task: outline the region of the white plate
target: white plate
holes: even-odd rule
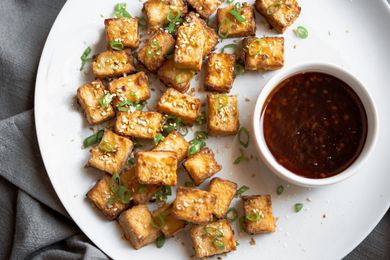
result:
[[[375,226],[389,207],[390,201],[389,177],[390,161],[387,156],[390,145],[390,98],[389,85],[390,53],[389,49],[390,37],[390,9],[384,0],[369,1],[365,0],[301,0],[302,12],[295,24],[284,33],[286,67],[305,61],[326,61],[346,67],[363,81],[373,96],[379,112],[380,128],[378,143],[372,155],[359,173],[342,183],[329,187],[311,190],[287,185],[268,171],[262,162],[255,160],[237,166],[231,163],[239,154],[239,146],[235,137],[210,138],[207,143],[216,153],[217,160],[224,166],[223,171],[217,175],[252,187],[247,194],[270,193],[273,197],[274,213],[278,218],[277,233],[254,236],[257,245],[249,246],[250,235],[236,235],[240,245],[235,252],[228,254],[228,258],[258,259],[337,259],[343,257],[361,242]],[[158,257],[163,253],[170,259],[184,259],[194,253],[185,231],[181,233],[178,240],[170,239],[161,250],[151,245],[137,251],[132,249],[129,243],[123,239],[117,223],[105,221],[85,198],[85,194],[102,174],[97,171],[83,167],[88,158],[88,151],[80,149],[83,139],[91,133],[82,114],[75,108],[74,97],[78,86],[92,79],[91,73],[79,73],[81,55],[87,45],[93,47],[93,54],[105,49],[103,17],[111,17],[116,0],[68,0],[52,28],[42,55],[36,83],[35,105],[36,128],[42,156],[50,179],[60,199],[75,222],[95,244],[111,257],[117,259],[140,257],[147,259]],[[254,102],[261,88],[273,73],[249,73],[236,79],[232,93],[239,94],[240,118],[242,125],[250,129],[250,119],[254,106]],[[291,30],[300,24],[308,28],[309,36],[306,40],[297,39]],[[132,15],[141,15],[142,1],[128,1],[128,9]],[[257,35],[272,34],[257,12]],[[293,213],[293,205],[298,202],[304,203],[304,211]],[[152,80],[156,90],[153,94],[154,98],[160,95],[159,89],[165,90],[156,80]],[[274,190],[281,184],[287,187],[283,195],[278,197]],[[256,155],[252,143],[245,153]],[[184,171],[179,178],[181,183],[188,179]],[[198,87],[203,82],[194,80],[191,86]],[[231,41],[218,44],[219,48]],[[85,71],[90,71],[90,66],[86,66]],[[233,203],[241,206],[236,199]]]

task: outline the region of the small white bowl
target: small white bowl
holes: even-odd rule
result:
[[[253,131],[255,138],[257,149],[262,159],[265,163],[276,175],[289,182],[300,186],[309,187],[318,187],[333,184],[344,180],[353,175],[362,164],[372,151],[376,141],[378,132],[378,119],[377,112],[372,97],[364,86],[362,82],[349,72],[342,68],[331,64],[315,62],[310,62],[284,69],[269,80],[260,93],[257,100],[253,116]],[[283,80],[292,76],[304,72],[320,72],[332,75],[348,84],[355,92],[359,97],[365,109],[367,116],[367,122],[368,126],[366,142],[361,153],[355,161],[346,169],[337,175],[321,179],[313,179],[300,176],[290,171],[278,163],[270,151],[265,141],[263,131],[263,127],[261,115],[264,104],[270,94]]]

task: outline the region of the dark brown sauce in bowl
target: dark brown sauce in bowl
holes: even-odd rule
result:
[[[344,82],[333,76],[318,72],[309,72],[295,75],[281,82],[268,97],[262,111],[263,130],[265,141],[270,151],[278,163],[297,175],[314,179],[331,177],[347,169],[359,156],[364,146],[367,135],[367,115],[362,103],[356,93]]]

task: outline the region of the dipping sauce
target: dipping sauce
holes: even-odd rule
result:
[[[327,74],[316,72],[309,72],[295,75],[281,82],[269,96],[263,108],[262,114],[264,137],[267,145],[277,162],[295,174],[309,178],[326,178],[342,172],[354,162],[362,151],[367,135],[367,118],[365,110],[361,101],[355,92],[346,83],[335,77]]]

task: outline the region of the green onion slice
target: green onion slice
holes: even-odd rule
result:
[[[226,0],[227,5],[228,4],[231,4],[235,1],[233,0]]]
[[[233,49],[233,54],[237,51],[238,47],[238,45],[236,44],[228,44],[226,45],[221,49],[221,53],[225,53],[225,50],[228,49]]]
[[[152,226],[157,229],[161,229],[164,225],[165,224],[164,215],[161,213],[160,212],[157,216],[157,218],[152,218],[151,223]]]
[[[176,22],[180,19],[181,15],[181,12],[178,10],[170,10],[167,15],[167,20],[170,22]]]
[[[138,194],[142,194],[146,192],[147,191],[147,187],[144,185],[140,185],[138,189]]]
[[[195,74],[195,72],[194,71],[190,71],[190,75],[186,72],[182,72],[176,75],[175,79],[175,83],[178,84],[186,83],[190,81]]]
[[[238,213],[236,209],[234,208],[230,208],[225,215],[225,218],[230,222],[234,222],[238,217]]]
[[[299,38],[303,39],[306,39],[308,36],[308,31],[305,27],[301,26],[298,26],[296,30],[295,29],[295,33]]]
[[[296,203],[294,206],[295,213],[296,212],[298,212],[302,210],[303,206],[303,204],[301,203]]]
[[[91,52],[91,48],[89,47],[87,47],[84,51],[81,57],[80,56],[81,62],[80,72],[81,71],[82,71],[86,63],[92,59],[88,57]]]
[[[135,164],[136,162],[134,157],[129,157],[127,161],[127,164],[131,166]]]
[[[184,126],[182,126],[177,129],[179,133],[183,136],[186,136],[189,132],[188,128]]]
[[[248,220],[252,222],[258,222],[261,218],[260,214],[256,212],[252,212],[250,213],[245,216],[247,220]]]
[[[281,195],[284,191],[284,186],[283,185],[279,185],[276,190],[277,195]]]
[[[118,191],[120,184],[120,177],[119,173],[115,173],[111,178],[110,183],[110,188],[113,193],[114,191],[114,193]]]
[[[243,150],[241,149],[240,148],[240,153],[241,153],[239,157],[235,159],[234,164],[238,164],[242,162],[243,161],[249,161],[249,158],[246,156],[245,155]]]
[[[234,196],[238,197],[242,195],[244,193],[250,189],[248,186],[244,185],[242,186],[236,191],[236,195]]]
[[[165,243],[166,239],[166,238],[164,234],[161,234],[156,240],[156,247],[158,248],[162,248]]]
[[[248,47],[248,51],[250,56],[255,56],[261,53],[263,46],[265,46],[265,42],[261,39],[255,39],[250,43]]]
[[[104,152],[114,152],[115,150],[115,144],[111,142],[106,140],[102,140],[100,144],[99,145],[99,149]]]
[[[138,17],[138,24],[142,27],[146,26],[147,23],[145,18],[143,17]]]
[[[102,97],[99,101],[100,104],[102,108],[106,108],[111,102],[113,99],[113,95],[109,94],[111,93],[106,93],[105,96]]]
[[[97,133],[90,136],[85,139],[84,138],[83,144],[83,148],[87,148],[88,147],[96,144],[100,142],[104,134],[104,130],[102,129],[97,132]]]
[[[232,9],[228,12],[232,15],[233,15],[233,17],[241,23],[246,22],[246,18],[241,15],[239,9]]]
[[[240,230],[243,231],[244,230],[244,226],[245,216],[241,216],[239,219]]]
[[[164,136],[160,133],[159,133],[155,135],[153,139],[153,141],[154,145],[158,145],[164,138]]]
[[[109,42],[111,49],[116,50],[123,50],[124,48],[124,47],[123,43],[119,40],[113,40]]]
[[[224,235],[222,231],[217,228],[210,226],[205,226],[203,229],[208,236],[213,237],[223,237],[223,235]]]
[[[215,237],[212,242],[213,242],[213,244],[216,248],[220,250],[224,250],[225,248],[225,242],[221,239],[217,237]]]
[[[272,15],[279,11],[280,10],[282,6],[282,2],[277,2],[275,3],[274,3],[269,6],[268,6],[266,11],[267,15]]]
[[[249,132],[245,127],[241,127],[239,130],[238,135],[238,140],[241,145],[245,148],[248,148],[249,144],[250,137],[249,136]]]
[[[204,140],[199,140],[195,139],[190,142],[189,151],[189,155],[192,155],[198,152],[204,147],[206,146],[206,144]]]
[[[241,3],[240,2],[236,2],[234,5],[234,7],[237,11],[238,10],[241,8]]]
[[[115,5],[114,9],[114,13],[117,18],[130,18],[132,17],[128,12],[126,9],[126,3],[119,3]]]
[[[130,202],[131,198],[131,193],[125,186],[121,185],[118,190],[117,193],[117,197],[118,195],[119,201],[123,204],[128,204]]]
[[[240,75],[244,74],[245,70],[244,66],[242,64],[236,63],[235,66],[235,71],[236,75]]]
[[[196,185],[191,181],[186,181],[184,185],[186,186],[184,187],[193,187]]]
[[[221,23],[221,24],[218,29],[218,35],[223,39],[228,37],[230,32],[231,26],[231,21],[228,19],[224,19]]]
[[[200,115],[196,120],[196,124],[198,125],[202,125],[206,123],[207,120],[206,116],[206,112],[204,111],[202,111]]]
[[[218,94],[220,95],[216,95],[217,100],[218,102],[216,104],[216,110],[219,111],[221,110],[229,104],[229,99],[227,95],[225,94]]]
[[[208,133],[204,131],[199,131],[195,132],[195,139],[198,140],[203,140],[208,139]]]

